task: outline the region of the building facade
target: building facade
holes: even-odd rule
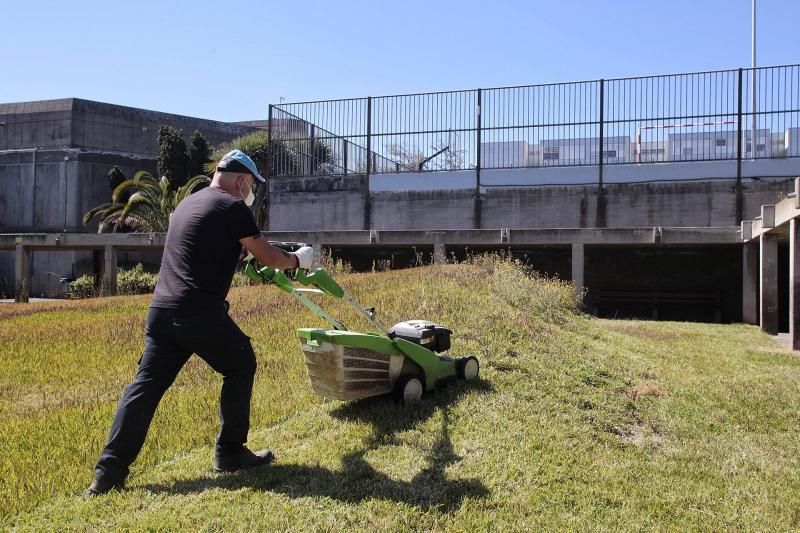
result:
[[[141,169],[155,172],[158,152],[157,135],[159,126],[168,125],[183,130],[186,142],[195,130],[200,131],[212,147],[253,131],[254,127],[71,98],[45,101],[0,104],[0,233],[71,232],[94,232],[97,228],[96,221],[86,228],[82,223],[83,216],[89,209],[111,200],[107,173],[116,164],[128,178]],[[43,252],[32,255],[31,295],[58,294],[64,289],[59,279],[92,271],[92,254],[87,252],[63,252],[58,254]],[[11,293],[14,277],[13,254],[0,252],[0,293]]]

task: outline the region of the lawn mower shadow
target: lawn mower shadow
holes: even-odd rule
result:
[[[373,432],[366,440],[363,448],[344,455],[341,460],[341,469],[334,470],[319,466],[277,463],[265,468],[226,475],[209,475],[196,479],[184,480],[169,484],[143,486],[148,491],[184,494],[199,492],[213,488],[237,489],[242,488],[280,493],[292,497],[325,497],[350,503],[373,499],[389,500],[409,504],[424,510],[435,509],[447,513],[458,510],[465,498],[486,498],[490,490],[478,479],[448,479],[444,469],[462,459],[454,451],[450,436],[450,409],[461,395],[469,390],[492,390],[488,382],[479,379],[466,387],[452,387],[427,396],[415,407],[405,408],[385,397],[368,399],[349,403],[334,410],[331,415],[337,419],[366,422],[373,424]],[[409,481],[397,480],[375,469],[365,458],[370,451],[396,443],[398,433],[412,429],[432,416],[441,411],[441,426],[435,441],[425,458],[426,465]]]
[[[419,403],[413,406],[404,407],[387,396],[368,398],[343,404],[331,412],[332,417],[345,421],[365,422],[372,425],[373,430],[366,442],[367,449],[372,449],[382,445],[395,444],[397,434],[411,429],[430,418],[436,412],[441,410],[443,414],[443,434],[448,436],[449,410],[465,394],[473,392],[491,392],[493,389],[489,381],[479,379],[468,383],[458,383],[453,386],[441,388],[425,395]]]

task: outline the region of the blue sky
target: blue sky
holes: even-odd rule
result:
[[[0,102],[76,97],[218,120],[265,119],[267,105],[283,99],[294,101],[551,82],[731,68],[750,65],[750,0],[463,1],[405,0],[401,2],[363,1],[187,1],[23,2],[0,0],[4,21],[0,37],[3,71]],[[758,0],[758,65],[800,63],[800,0]]]

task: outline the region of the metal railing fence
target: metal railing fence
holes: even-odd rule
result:
[[[276,175],[309,175],[400,172],[596,165],[615,165],[661,162],[758,159],[800,156],[800,65],[779,66],[510,87],[279,104],[269,106],[272,143],[281,143],[279,150],[296,164],[275,165]]]

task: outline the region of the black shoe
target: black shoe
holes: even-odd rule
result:
[[[115,481],[101,477],[95,479],[85,491],[83,495],[83,499],[89,499],[109,492],[113,490],[119,490],[124,488],[124,480]]]
[[[239,470],[257,467],[269,464],[275,461],[275,456],[272,451],[267,449],[261,450],[255,453],[246,448],[243,448],[237,452],[215,457],[212,469],[216,472],[233,472]]]

